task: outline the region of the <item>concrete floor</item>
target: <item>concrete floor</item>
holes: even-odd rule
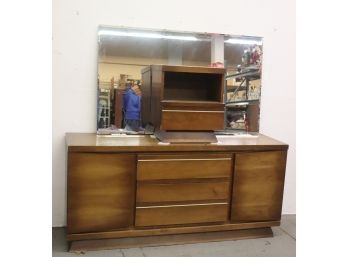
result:
[[[296,215],[282,215],[281,227],[273,227],[274,238],[268,238],[241,240],[193,244],[166,246],[123,249],[92,251],[87,252],[82,256],[90,257],[164,257],[237,257],[295,257],[296,253]],[[77,256],[79,254],[66,252],[68,248],[64,236],[64,228],[53,228],[52,233],[52,243],[53,257]]]

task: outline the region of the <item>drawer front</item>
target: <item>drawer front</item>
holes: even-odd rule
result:
[[[161,124],[161,129],[164,130],[219,130],[224,129],[224,111],[222,110],[188,110],[174,109],[176,110],[170,109],[163,109],[161,115],[162,115]]]
[[[227,154],[205,154],[200,155],[194,154],[188,155],[138,155],[137,172],[137,180],[140,181],[152,180],[185,179],[215,178],[230,178],[231,174],[232,160],[231,155]]]
[[[135,226],[154,226],[184,224],[206,223],[213,222],[224,222],[227,220],[228,212],[228,203],[216,203],[214,204],[207,204],[185,205],[158,206],[146,207],[137,207],[136,210]]]
[[[229,199],[229,181],[223,181],[225,182],[182,183],[160,183],[156,184],[144,183],[138,183],[137,190],[137,205],[141,204],[152,203],[165,202],[188,201],[218,200],[225,200]]]

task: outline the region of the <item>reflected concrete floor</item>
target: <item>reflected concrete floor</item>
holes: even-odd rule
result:
[[[53,257],[72,257],[76,256],[95,257],[232,257],[296,257],[296,215],[283,215],[282,218],[281,226],[272,228],[274,233],[274,238],[268,238],[241,240],[191,244],[167,246],[120,249],[96,251],[90,251],[83,254],[71,253],[67,252],[68,248],[65,238],[65,228],[53,228],[52,233],[52,241]]]

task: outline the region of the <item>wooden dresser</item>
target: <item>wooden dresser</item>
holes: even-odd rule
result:
[[[280,222],[288,145],[260,134],[256,137],[238,137],[219,138],[219,143],[209,144],[164,144],[150,136],[99,136],[95,134],[77,133],[67,133],[66,138],[68,159],[67,184],[67,240],[72,242],[71,251],[151,245],[223,240],[272,236],[271,226],[278,226]]]

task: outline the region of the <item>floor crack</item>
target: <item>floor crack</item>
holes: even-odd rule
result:
[[[144,252],[142,247],[141,249],[140,247],[140,249],[142,253],[143,257],[147,257]]]
[[[286,231],[280,227],[279,226],[280,230],[281,230],[286,234],[296,241],[296,237],[293,236]]]

